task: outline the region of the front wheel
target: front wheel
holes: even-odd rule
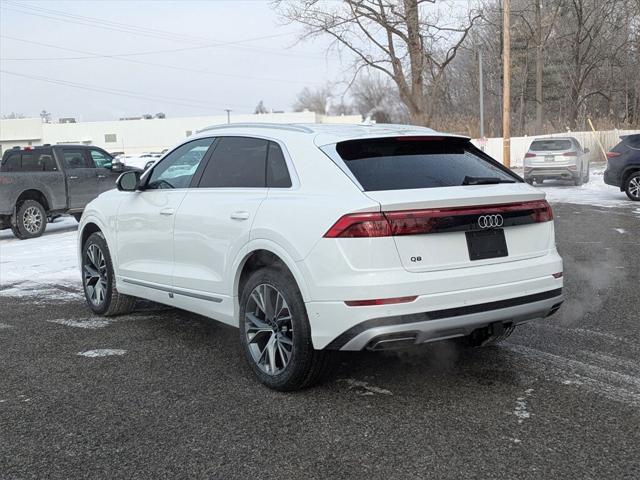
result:
[[[635,172],[628,178],[625,184],[625,192],[629,198],[634,201],[640,201],[640,172]]]
[[[33,200],[26,200],[18,205],[15,216],[11,224],[12,231],[17,238],[22,239],[36,238],[42,235],[46,229],[47,219],[46,209],[37,201]]]
[[[117,292],[115,285],[115,279],[112,262],[106,240],[101,232],[97,232],[90,235],[84,245],[82,253],[82,271],[83,285],[86,301],[93,312],[100,315],[111,316],[128,313],[133,310],[136,298]]]
[[[334,352],[313,349],[311,331],[304,302],[295,281],[289,272],[282,268],[261,268],[251,275],[240,292],[240,339],[248,364],[260,381],[268,387],[280,391],[292,391],[309,387],[321,381],[329,372],[333,366]]]

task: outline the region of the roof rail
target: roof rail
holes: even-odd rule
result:
[[[305,133],[313,133],[313,130],[307,127],[293,124],[266,123],[253,122],[255,123],[235,123],[209,126],[199,130],[195,133],[199,133],[207,131],[222,129],[239,128],[264,128],[284,130]]]

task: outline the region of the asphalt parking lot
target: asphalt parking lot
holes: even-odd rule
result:
[[[80,296],[64,295],[59,299],[37,294],[0,298],[0,479],[161,478],[640,478],[640,268],[640,209],[627,201],[617,208],[555,204],[557,244],[565,260],[565,305],[554,317],[522,327],[502,347],[466,351],[448,343],[398,353],[362,353],[345,355],[333,379],[320,387],[288,395],[271,391],[256,382],[242,359],[236,330],[195,315],[144,303],[131,315],[108,320],[91,317]],[[95,349],[112,349],[113,356],[91,357]]]

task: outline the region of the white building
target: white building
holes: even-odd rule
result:
[[[124,152],[128,154],[135,154],[143,152],[158,152],[170,147],[186,137],[207,126],[227,123],[227,115],[214,116],[141,119],[131,120],[85,122],[73,123],[42,123],[41,118],[11,119],[0,120],[0,153],[15,146],[23,147],[46,144],[79,143],[98,146],[110,152]],[[360,123],[363,118],[359,115],[335,116],[320,115],[313,112],[297,112],[293,113],[279,113],[231,115],[231,123],[257,122],[286,123]]]

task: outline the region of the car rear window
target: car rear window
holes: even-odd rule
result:
[[[531,145],[530,150],[535,151],[563,151],[572,149],[573,146],[571,140],[564,140],[548,139],[546,140],[538,140],[534,141]]]
[[[517,181],[517,177],[513,176],[494,160],[485,155],[465,139],[450,139],[427,137],[399,137],[393,138],[353,140],[336,143],[336,151],[354,176],[366,191],[414,189],[446,187],[463,185],[466,177],[493,178],[509,182]]]

